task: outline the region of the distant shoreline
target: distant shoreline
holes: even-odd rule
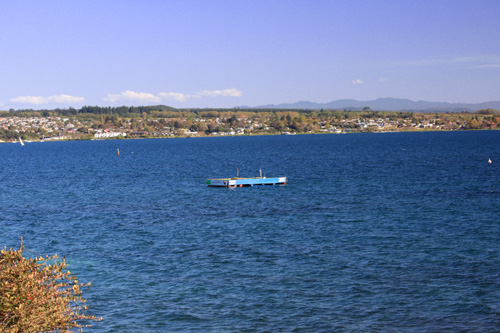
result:
[[[328,111],[315,112],[301,111],[261,111],[257,112],[245,111],[159,111],[147,110],[140,113],[130,113],[128,108],[121,114],[96,114],[107,110],[89,108],[93,113],[61,114],[69,110],[44,114],[29,112],[13,115],[9,113],[0,118],[0,140],[5,142],[24,141],[58,141],[116,139],[233,136],[319,134],[341,134],[350,133],[411,132],[500,129],[500,111],[488,109],[478,111],[474,113],[432,114],[401,112],[372,111],[368,109],[360,112]]]
[[[133,140],[156,139],[180,139],[184,138],[188,139],[207,138],[253,137],[268,136],[284,136],[307,135],[333,135],[356,134],[381,134],[404,133],[453,132],[487,131],[495,131],[500,130],[499,128],[494,128],[492,129],[470,129],[448,130],[432,129],[400,131],[384,131],[362,132],[353,132],[331,133],[304,133],[284,134],[278,133],[256,134],[221,135],[209,135],[187,136],[171,136],[157,137],[153,136],[149,137],[133,137],[111,138],[85,139],[78,138],[72,139],[58,139],[32,140],[24,141],[24,143],[62,142],[75,141],[114,141]],[[19,144],[18,141],[0,141],[0,143],[6,143]]]

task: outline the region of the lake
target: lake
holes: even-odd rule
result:
[[[92,282],[92,289],[83,291],[91,314],[104,317],[102,322],[94,322],[87,332],[320,332],[347,331],[499,331],[500,320],[500,131],[464,131],[368,134],[263,136],[25,143],[0,143],[0,246],[18,247],[22,236],[28,250],[43,254],[57,254],[66,258],[71,272],[83,282]],[[242,177],[258,176],[260,168],[266,176],[288,176],[287,186],[262,186],[238,188],[208,188],[204,182],[209,177],[235,177],[237,167]]]

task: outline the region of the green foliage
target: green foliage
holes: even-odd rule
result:
[[[16,140],[19,136],[20,135],[16,132],[12,130],[6,130],[2,128],[0,128],[0,138],[6,141],[11,141]]]
[[[366,106],[362,111],[330,110],[246,109],[176,109],[162,105],[157,106],[115,107],[84,106],[80,109],[30,110],[10,110],[1,114],[0,141],[17,141],[20,136],[25,141],[64,135],[64,139],[77,140],[92,138],[96,132],[104,130],[127,133],[127,137],[162,137],[180,135],[188,130],[206,134],[225,134],[239,128],[245,129],[245,134],[276,134],[281,132],[304,133],[332,132],[340,130],[344,132],[381,131],[447,130],[462,129],[487,129],[500,128],[499,111],[490,109],[479,110],[474,113],[432,113],[375,111]],[[369,127],[369,122],[383,125]],[[476,121],[471,123],[472,115]]]
[[[76,278],[66,268],[66,263],[64,259],[57,261],[58,255],[28,259],[23,256],[24,246],[22,242],[20,248],[16,250],[3,248],[0,252],[0,332],[13,332],[68,331],[73,328],[80,328],[90,326],[77,323],[82,320],[102,320],[99,318],[83,314],[87,308],[82,304],[86,301],[82,298],[81,287],[90,287],[90,284],[80,284]]]
[[[190,128],[191,131],[198,132],[204,132],[208,131],[208,126],[203,122],[195,122]]]
[[[475,112],[477,114],[499,114],[500,112],[499,110],[491,109],[482,109]]]
[[[30,109],[10,110],[10,113],[20,117],[41,116],[47,117],[52,116],[74,116],[83,113],[101,115],[109,115],[115,114],[123,117],[133,115],[137,116],[143,113],[150,114],[151,112],[178,111],[175,108],[163,105],[158,105],[156,106],[148,106],[128,107],[126,106],[114,107],[84,106],[80,109],[71,108],[66,109],[44,110],[39,110],[37,111]]]

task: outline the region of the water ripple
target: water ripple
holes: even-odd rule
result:
[[[60,142],[19,145],[0,144],[0,189],[0,239],[5,246],[17,246],[22,235],[27,248],[41,254],[62,254],[81,281],[91,281],[93,286],[86,294],[91,312],[105,318],[88,331],[153,332],[164,331],[211,332],[452,331],[497,331],[500,323],[500,273],[500,226],[498,222],[500,173],[497,165],[487,165],[487,157],[500,156],[499,131],[476,132],[257,137],[79,142]],[[287,186],[232,189],[205,188],[205,177],[230,175],[238,166],[243,176],[254,176],[261,167],[269,175],[287,175],[290,180]]]

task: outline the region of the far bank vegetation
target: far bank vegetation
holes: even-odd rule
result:
[[[322,110],[234,109],[176,109],[166,106],[124,107],[98,107],[86,106],[79,109],[74,108],[47,110],[13,110],[0,112],[0,141],[14,141],[20,138],[26,141],[58,139],[71,140],[85,140],[97,138],[131,138],[233,135],[299,134],[308,133],[392,132],[399,131],[490,129],[500,129],[500,110],[485,109],[474,112],[446,113],[393,112],[383,111],[374,111],[367,107],[360,111]]]

